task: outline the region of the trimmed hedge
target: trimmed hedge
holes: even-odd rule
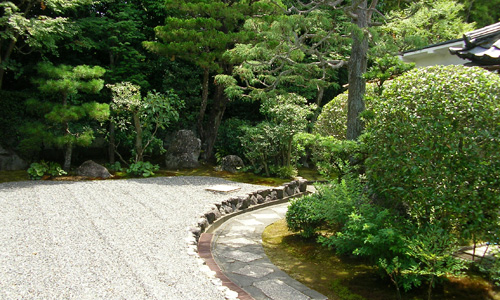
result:
[[[460,66],[436,66],[411,71],[394,80],[387,85],[379,101],[372,103],[374,118],[367,123],[367,135],[363,138],[369,156],[366,162],[367,176],[378,196],[386,204],[403,210],[418,224],[432,223],[454,232],[461,238],[472,240],[486,240],[499,239],[495,234],[500,229],[498,222],[500,202],[500,77],[483,69]]]

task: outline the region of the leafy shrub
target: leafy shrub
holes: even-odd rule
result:
[[[486,259],[482,259],[480,262],[479,266],[479,270],[487,275],[490,281],[491,282],[498,286],[500,286],[500,249],[498,248],[493,248],[491,253],[492,253],[493,258],[492,260]]]
[[[229,155],[236,155],[243,158],[244,156],[244,149],[241,143],[240,137],[244,135],[244,130],[243,128],[251,125],[248,121],[236,118],[231,118],[224,121],[220,126],[215,144],[216,155],[220,158]]]
[[[45,176],[51,177],[65,175],[67,174],[61,167],[58,163],[52,162],[47,162],[42,160],[38,163],[32,163],[28,169],[27,171],[31,180],[38,180],[43,178]]]
[[[291,201],[291,203],[286,214],[286,219],[288,228],[293,232],[297,232],[304,237],[307,238],[313,237],[321,224],[324,223],[318,210],[320,198],[313,194],[314,195],[307,195],[301,198],[296,199]]]
[[[159,166],[158,165],[154,165],[149,162],[148,162],[138,161],[140,162],[132,163],[127,170],[127,174],[135,176],[150,177],[155,175],[154,172],[159,170]]]
[[[460,66],[438,66],[413,70],[399,77],[386,86],[380,100],[373,103],[375,117],[367,123],[367,133],[364,140],[369,157],[366,161],[367,177],[383,204],[400,208],[417,224],[438,224],[449,232],[453,232],[463,239],[488,240],[491,234],[499,231],[500,181],[500,79],[497,75],[479,68],[471,68]]]
[[[123,170],[123,169],[120,162],[118,161],[114,162],[116,163],[110,164],[106,164],[106,168],[110,171],[115,172],[122,172]]]
[[[325,136],[332,136],[339,140],[345,140],[347,128],[346,127],[347,122],[348,100],[348,90],[343,93],[338,95],[332,100],[330,102],[323,106],[322,111],[314,125],[313,132]],[[371,103],[376,97],[376,84],[367,84],[366,88],[365,101],[368,109],[371,107]]]
[[[279,170],[281,175],[294,173],[298,157],[294,142],[294,136],[305,130],[309,122],[308,118],[312,116],[315,106],[307,104],[307,100],[299,95],[294,94],[280,95],[266,100],[262,105],[261,110],[269,119],[252,127],[248,126],[242,127],[244,131],[244,135],[240,137],[246,159],[248,159],[257,173],[263,169],[266,175],[276,174]]]
[[[330,180],[336,179],[340,182],[343,177],[348,174],[355,171],[359,171],[364,161],[365,156],[362,145],[358,142],[347,140],[340,140],[332,136],[322,136],[318,134],[301,133],[296,136],[294,141],[300,155],[304,155],[308,150],[312,155],[312,160],[319,172],[321,174]]]
[[[397,289],[399,296],[402,290],[408,291],[425,283],[429,285],[429,293],[434,284],[449,274],[459,275],[465,266],[463,261],[454,257],[453,253],[457,250],[457,242],[456,237],[437,226],[430,224],[419,226],[402,217],[395,211],[375,204],[370,198],[364,182],[358,177],[347,176],[342,181],[318,186],[318,193],[294,201],[290,206],[287,215],[287,223],[291,231],[299,232],[303,237],[311,237],[321,233],[317,238],[318,243],[328,247],[340,254],[349,255],[355,255],[367,259],[386,273]]]

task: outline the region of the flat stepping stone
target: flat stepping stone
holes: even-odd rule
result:
[[[227,185],[217,185],[213,186],[206,188],[207,191],[223,193],[227,193],[236,191],[240,189],[240,187]]]

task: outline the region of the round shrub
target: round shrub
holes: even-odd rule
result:
[[[314,194],[312,195],[308,195],[291,201],[291,203],[286,214],[287,227],[293,232],[297,232],[305,238],[310,238],[314,236],[322,223],[323,223],[319,208],[321,203],[321,198]]]
[[[397,78],[387,85],[378,101],[372,103],[374,118],[368,122],[364,141],[369,155],[366,161],[367,175],[382,204],[395,206],[406,213],[418,224],[434,223],[457,234],[462,238],[477,240],[492,239],[491,233],[498,232],[500,199],[500,77],[483,69],[460,66],[436,66],[411,71]]]
[[[348,90],[343,93],[338,95],[332,100],[330,102],[323,106],[322,110],[314,126],[313,132],[325,136],[332,136],[343,141],[346,137],[347,114],[348,108],[347,104],[348,100]],[[371,103],[376,94],[376,84],[367,84],[366,91],[365,100],[368,108],[371,107]]]

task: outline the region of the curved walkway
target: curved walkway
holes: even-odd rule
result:
[[[171,177],[167,178],[73,182],[20,182],[0,184],[0,299],[166,299],[181,300],[192,299],[221,300],[225,298],[223,290],[211,283],[201,269],[202,259],[188,255],[186,238],[190,229],[209,205],[228,198],[228,194],[219,194],[206,191],[207,187],[220,184],[233,185],[242,188],[230,195],[243,195],[263,188],[259,186],[231,182],[220,178],[200,177]]]
[[[287,274],[271,263],[265,254],[262,245],[262,233],[267,226],[278,220],[284,218],[287,210],[288,203],[283,203],[262,208],[235,216],[224,223],[213,232],[211,246],[211,252],[217,264],[225,275],[234,283],[256,300],[295,300],[328,299],[323,295],[308,288],[299,282],[291,278]]]

